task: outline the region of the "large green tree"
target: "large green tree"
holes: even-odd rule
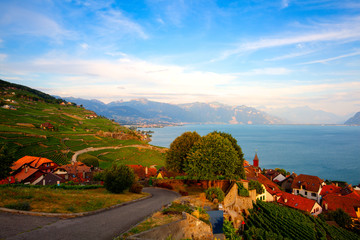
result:
[[[191,150],[195,143],[199,141],[201,137],[198,133],[194,131],[195,132],[186,132],[181,135],[178,137],[171,143],[170,148],[167,152],[166,157],[166,168],[173,171],[178,172],[184,172],[184,168],[186,165],[186,161],[189,151]]]
[[[231,143],[228,139],[223,137],[217,133],[211,133],[201,138],[193,147],[189,153],[187,159],[187,164],[185,169],[187,174],[191,177],[196,179],[213,180],[217,179],[217,176],[221,175],[228,179],[237,179],[241,177],[237,171],[239,162],[238,153],[233,147]]]
[[[1,180],[9,176],[11,171],[11,167],[14,161],[16,160],[13,153],[11,152],[7,146],[8,145],[0,145],[0,180]]]
[[[238,144],[236,139],[230,134],[228,133],[215,131],[210,134],[218,134],[223,137],[229,140],[236,151],[238,155],[238,164],[236,164],[236,171],[239,176],[243,179],[245,179],[244,162],[244,155],[241,148]]]

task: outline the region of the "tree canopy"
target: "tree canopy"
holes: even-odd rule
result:
[[[201,138],[198,142],[196,142],[188,154],[185,168],[186,172],[190,177],[198,179],[211,180],[215,180],[218,175],[222,175],[227,179],[237,179],[241,177],[237,169],[239,169],[239,161],[238,152],[234,148],[231,143],[228,139],[223,137],[217,133],[211,133]]]
[[[7,146],[8,145],[1,145],[0,148],[0,180],[1,180],[9,176],[11,171],[11,168],[10,168],[15,160],[14,156],[9,150]]]
[[[198,133],[194,131],[195,132],[186,132],[181,135],[178,137],[171,143],[170,148],[167,152],[166,157],[166,168],[169,170],[177,172],[184,172],[184,169],[186,164],[186,160],[189,152],[192,148],[196,142],[198,142],[201,138],[201,137]]]
[[[238,175],[243,179],[245,179],[244,163],[244,155],[241,148],[238,144],[236,139],[230,134],[229,133],[213,131],[212,133],[218,134],[223,137],[229,140],[234,148],[238,154],[239,162],[240,163],[236,165],[237,167],[236,172],[238,172]]]

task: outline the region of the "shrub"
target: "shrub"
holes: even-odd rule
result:
[[[242,183],[237,182],[238,188],[238,194],[239,196],[248,197],[249,195],[249,194],[248,190],[244,187]]]
[[[251,190],[256,189],[256,193],[258,194],[262,194],[264,191],[264,190],[261,183],[257,181],[251,180],[250,179],[249,186],[249,190]]]
[[[22,210],[27,211],[31,210],[30,204],[27,202],[16,202],[18,203],[14,203],[5,205],[6,208],[14,209],[18,210]]]
[[[143,186],[139,183],[138,182],[134,182],[131,186],[129,190],[130,192],[140,194],[142,192]]]
[[[135,180],[135,176],[132,169],[125,165],[119,165],[113,164],[110,169],[105,170],[104,185],[107,190],[113,193],[121,193],[132,185]]]
[[[96,172],[93,177],[93,180],[96,181],[104,181],[105,177],[104,171],[100,172]]]
[[[224,200],[225,196],[224,192],[219,188],[217,187],[212,187],[210,188],[205,191],[206,197],[208,200],[213,201],[216,197],[220,203],[221,202]]]

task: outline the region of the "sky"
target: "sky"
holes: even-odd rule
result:
[[[56,96],[95,99],[105,102],[145,98],[150,100],[170,103],[215,102],[232,105],[244,105],[263,108],[275,108],[309,106],[314,109],[345,115],[360,111],[360,1],[356,0],[242,0],[238,1],[188,0],[133,0],[129,1],[65,0],[0,0],[0,79],[28,86]]]

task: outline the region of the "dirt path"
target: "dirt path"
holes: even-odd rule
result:
[[[97,148],[91,147],[77,151],[76,151],[72,157],[72,162],[77,162],[77,157],[82,154],[85,153],[93,151],[96,151],[108,149],[118,149],[134,147],[136,148],[149,149],[158,151],[163,152],[166,150],[164,149],[149,145],[126,145],[128,146],[124,146],[100,147]]]

